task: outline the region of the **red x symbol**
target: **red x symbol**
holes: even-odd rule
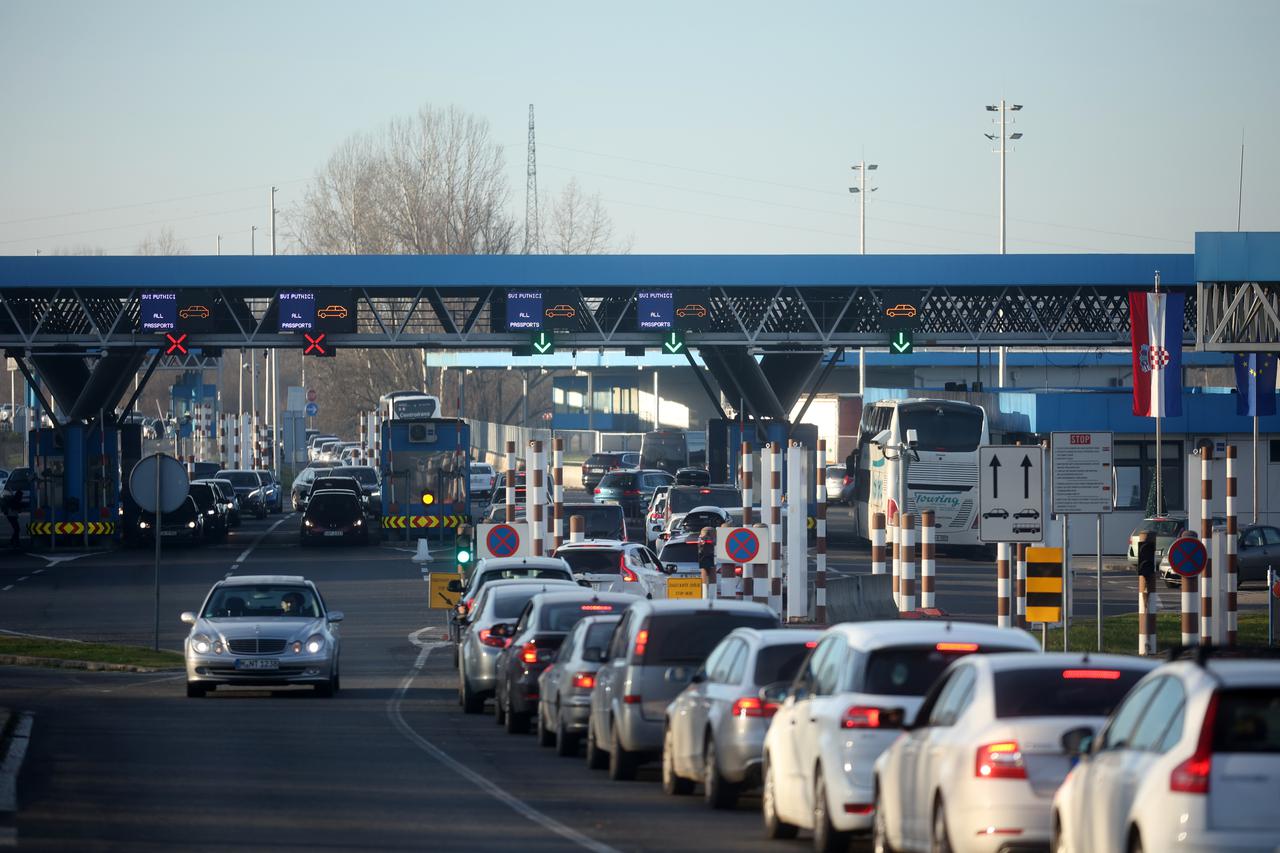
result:
[[[183,354],[189,353],[184,343],[187,337],[186,332],[175,338],[173,335],[166,333],[166,337],[169,342],[169,346],[165,354],[172,354],[176,352]]]
[[[320,333],[313,338],[310,334],[303,333],[308,343],[308,345],[304,351],[304,355],[313,353],[314,352],[320,355],[324,355],[326,351],[321,343],[325,337],[325,333]]]

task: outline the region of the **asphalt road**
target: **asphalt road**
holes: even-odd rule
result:
[[[203,699],[186,699],[181,673],[129,674],[0,667],[0,706],[35,712],[35,730],[20,786],[19,845],[32,850],[312,849],[565,850],[763,851],[789,848],[762,840],[756,801],[748,798],[735,813],[710,812],[696,799],[663,796],[654,765],[635,783],[611,783],[577,759],[559,759],[528,736],[508,736],[487,716],[464,716],[456,704],[456,680],[443,639],[442,611],[427,611],[422,575],[406,542],[384,542],[373,546],[303,549],[296,545],[297,515],[247,522],[223,545],[166,551],[161,571],[159,646],[178,649],[187,629],[178,620],[179,611],[197,608],[210,585],[228,572],[302,574],[316,580],[331,608],[343,610],[343,691],[333,699],[318,698],[308,689],[222,689]],[[150,550],[103,553],[5,554],[0,558],[0,630],[148,645],[153,639],[154,572]],[[957,615],[994,619],[994,571],[988,563],[943,558],[939,566],[939,604]],[[1130,609],[1132,575],[1114,573],[1104,581],[1109,609]],[[832,572],[865,570],[865,554],[841,544],[837,533]]]

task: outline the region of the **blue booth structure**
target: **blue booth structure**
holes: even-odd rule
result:
[[[382,527],[392,538],[429,536],[433,531],[441,536],[468,522],[471,515],[468,449],[470,445],[470,428],[465,421],[457,419],[422,419],[404,420],[390,419],[382,423],[380,469],[382,502]]]

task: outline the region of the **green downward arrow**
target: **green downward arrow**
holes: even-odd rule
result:
[[[554,340],[545,331],[539,333],[533,340],[532,345],[534,350],[540,354],[546,354],[554,348]]]
[[[913,344],[909,335],[904,331],[898,331],[895,336],[891,341],[891,347],[894,352],[901,354],[909,353],[912,350]]]
[[[684,347],[684,343],[681,337],[675,332],[671,332],[668,338],[664,339],[663,346],[668,354],[678,354]]]

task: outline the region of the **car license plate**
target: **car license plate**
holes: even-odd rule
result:
[[[235,668],[239,670],[274,670],[278,669],[278,661],[275,659],[237,659],[235,663]]]
[[[327,537],[341,537],[344,533],[341,531],[331,530],[329,531],[325,531],[323,535]]]
[[[170,537],[178,535],[178,531],[170,530],[164,530],[160,533],[162,537]]]

